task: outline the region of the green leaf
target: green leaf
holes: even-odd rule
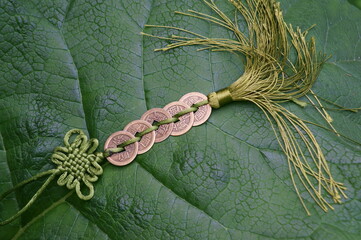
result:
[[[361,0],[348,0],[349,2],[350,3],[357,7],[357,8],[361,9]]]
[[[133,163],[125,167],[105,166],[103,175],[95,185],[95,197],[89,201],[79,200],[64,187],[60,187],[53,183],[20,219],[0,228],[1,239],[277,239],[361,239],[361,147],[316,126],[311,127],[323,149],[336,180],[346,184],[349,198],[328,213],[323,213],[306,193],[301,192],[313,216],[307,216],[298,199],[289,176],[287,162],[264,115],[256,106],[244,102],[231,104],[213,112],[208,122],[179,137],[171,137],[137,158]],[[185,28],[210,37],[233,37],[230,33],[204,21],[174,14],[175,10],[185,11],[191,9],[208,13],[212,13],[201,1],[181,0],[121,0],[78,0],[0,0],[0,73],[0,193],[40,172],[54,167],[50,160],[53,149],[62,143],[63,135],[72,128],[84,129],[92,138],[98,138],[101,146],[110,134],[121,129],[130,121],[138,119],[148,109],[165,105],[192,91],[207,93],[227,86],[242,74],[243,57],[230,54],[205,51],[196,52],[194,47],[181,48],[168,52],[153,52],[154,48],[165,46],[165,41],[140,36],[141,30],[166,36],[171,33],[163,29],[144,29],[145,24],[171,25]],[[305,29],[314,24],[318,24],[309,34],[315,36],[319,49],[333,56],[324,66],[313,90],[319,95],[346,107],[360,107],[361,91],[361,12],[344,0],[283,0],[281,4],[287,22]],[[0,202],[0,219],[4,220],[25,205],[44,181],[38,180]],[[331,111],[338,132],[361,142],[361,113]],[[302,118],[325,125],[323,120],[312,107],[302,108],[289,102],[286,106]],[[235,12],[227,1],[218,0],[219,7],[232,16]]]

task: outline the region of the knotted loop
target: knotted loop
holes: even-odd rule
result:
[[[72,129],[65,134],[64,139],[64,143],[66,147],[71,147],[80,148],[78,147],[84,148],[84,144],[86,143],[87,139],[87,137],[82,130],[78,129]],[[70,138],[74,135],[78,135],[75,138],[73,142],[69,143]]]
[[[103,174],[103,169],[99,164],[104,157],[104,153],[95,152],[99,144],[97,139],[91,139],[89,140],[82,130],[76,129],[71,130],[65,135],[64,140],[65,147],[57,147],[54,152],[51,158],[54,163],[58,165],[57,168],[61,174],[57,182],[58,185],[65,186],[70,190],[75,188],[77,194],[80,199],[87,200],[91,199],[94,194],[94,188],[91,183],[97,181],[99,175]],[[82,185],[89,190],[87,195],[83,194],[81,190]],[[70,138],[75,135],[75,139],[70,142]]]
[[[102,174],[103,170],[99,163],[104,159],[104,154],[99,152],[95,152],[99,144],[97,139],[90,139],[90,141],[81,129],[74,129],[67,132],[64,137],[64,146],[59,146],[54,149],[54,152],[51,157],[52,162],[56,164],[57,168],[40,173],[35,176],[20,183],[0,196],[0,201],[15,190],[46,175],[50,175],[44,183],[24,207],[18,211],[15,215],[0,223],[0,226],[10,223],[18,217],[29,208],[57,175],[60,175],[57,181],[58,186],[66,186],[69,190],[74,189],[80,199],[87,200],[91,199],[94,194],[94,188],[92,183],[98,180],[98,176]],[[84,187],[87,190],[83,191]]]
[[[229,88],[225,88],[218,91],[208,94],[208,100],[211,107],[217,109],[229,103],[234,101],[229,90]]]

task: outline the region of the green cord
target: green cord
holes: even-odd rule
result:
[[[103,173],[103,169],[99,164],[102,160],[104,158],[103,153],[95,152],[99,144],[97,139],[88,139],[82,130],[76,129],[72,129],[64,136],[64,145],[56,148],[51,158],[52,162],[58,165],[57,168],[61,174],[57,182],[58,185],[65,186],[70,190],[75,189],[79,198],[83,200],[88,200],[92,198],[94,194],[94,188],[92,182],[98,181],[98,176]],[[87,193],[82,192],[82,188],[85,188]],[[73,141],[69,139],[74,137],[75,137]]]
[[[191,112],[197,111],[199,107],[209,103],[207,99],[203,101],[199,102],[167,119],[155,123],[149,128],[141,132],[137,133],[135,137],[117,146],[117,148],[108,149],[103,153],[95,152],[98,146],[98,139],[92,139],[89,140],[82,130],[76,129],[70,130],[64,137],[64,146],[60,146],[56,147],[51,157],[52,162],[56,164],[57,168],[40,173],[20,183],[11,189],[0,195],[0,201],[12,192],[21,187],[29,183],[47,175],[50,175],[44,183],[23,208],[19,210],[16,214],[4,221],[0,222],[0,226],[10,223],[18,217],[28,209],[42,193],[54,178],[58,175],[60,175],[57,181],[58,186],[66,186],[69,190],[74,189],[80,199],[85,200],[91,199],[94,194],[93,182],[97,181],[99,175],[103,174],[103,169],[99,164],[103,158],[119,152],[124,151],[125,147],[140,140],[145,135],[158,129],[161,125],[173,123],[179,121],[180,117]],[[81,190],[84,185],[87,189],[87,193],[85,193]],[[73,141],[69,140],[74,137]]]
[[[128,140],[118,145],[117,146],[116,148],[112,148],[105,150],[104,155],[104,157],[108,157],[114,154],[124,151],[126,146],[127,146],[136,142],[140,141],[142,137],[143,136],[151,132],[156,130],[162,125],[178,122],[180,117],[191,112],[195,112],[202,106],[208,104],[208,100],[205,100],[194,104],[189,108],[183,110],[172,116],[171,118],[167,119],[157,122],[153,123],[152,127],[148,128],[143,131],[136,134],[135,137]]]
[[[34,181],[42,177],[47,175],[52,174],[57,171],[56,169],[53,169],[43,172],[40,173],[16,185],[16,186],[0,195],[0,202],[3,199],[12,192],[21,187],[25,185],[30,182]]]
[[[0,226],[10,223],[18,217],[28,209],[42,193],[52,180],[58,175],[60,175],[57,181],[58,186],[66,186],[69,190],[74,189],[80,199],[84,200],[88,200],[92,198],[94,194],[93,182],[97,181],[99,175],[103,174],[103,170],[99,163],[104,158],[103,153],[95,152],[98,146],[98,140],[94,139],[89,140],[82,130],[74,129],[66,133],[64,140],[64,146],[60,146],[56,147],[51,157],[52,162],[56,164],[57,168],[46,171],[38,174],[18,184],[11,189],[0,195],[0,201],[12,192],[21,187],[46,175],[50,175],[44,183],[23,208],[22,208],[14,215],[4,221],[0,222]],[[86,188],[85,194],[82,189]],[[74,138],[72,141],[69,139]]]
[[[30,207],[34,202],[41,194],[49,184],[55,177],[59,172],[59,170],[57,169],[53,169],[48,171],[40,173],[35,176],[20,183],[13,188],[8,191],[4,193],[0,196],[0,201],[4,198],[9,194],[18,188],[28,183],[36,180],[46,175],[52,174],[49,177],[41,187],[33,196],[23,208],[19,210],[16,214],[7,219],[7,220],[0,222],[0,226],[5,225],[11,222],[21,215],[24,212],[30,208]]]

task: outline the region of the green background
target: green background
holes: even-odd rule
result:
[[[307,216],[298,199],[290,179],[286,160],[265,117],[259,109],[252,104],[243,102],[231,104],[214,112],[208,122],[179,137],[172,137],[155,145],[148,153],[138,156],[133,163],[125,167],[106,166],[103,175],[95,185],[95,197],[89,201],[78,200],[74,194],[67,198],[68,190],[53,183],[21,219],[0,228],[1,239],[273,239],[361,239],[361,147],[344,140],[330,132],[311,126],[329,162],[335,178],[346,184],[349,198],[328,213],[322,212],[306,193],[301,193],[313,216]],[[207,13],[212,13],[201,1],[179,0],[0,0],[0,193],[39,172],[55,167],[49,160],[53,149],[62,143],[63,135],[72,128],[84,129],[91,137],[99,138],[101,147],[108,136],[142,115],[147,109],[163,106],[178,99],[185,93],[196,91],[207,93],[227,86],[242,74],[243,58],[234,54],[226,53],[196,52],[196,47],[179,48],[168,52],[153,52],[154,48],[164,47],[167,42],[139,35],[141,31],[167,36],[173,32],[162,29],[143,29],[146,23],[183,27],[209,37],[233,37],[230,33],[204,21],[174,14],[175,10],[193,9]],[[309,33],[316,38],[318,49],[333,55],[324,66],[313,90],[323,97],[347,107],[361,107],[361,11],[344,0],[282,0],[281,5],[287,22],[305,29],[314,24],[318,25]],[[0,202],[0,219],[6,219],[23,206],[43,182],[38,180]],[[333,112],[334,125],[340,132],[361,142],[361,113]],[[301,108],[293,104],[283,104],[302,118],[325,125],[324,121],[312,107]],[[232,16],[235,12],[227,1],[217,0],[219,7]]]

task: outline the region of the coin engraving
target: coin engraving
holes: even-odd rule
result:
[[[134,135],[139,132],[139,133],[153,126],[149,123],[143,120],[136,120],[131,122],[124,128],[124,131],[130,132],[133,136]],[[155,141],[155,135],[156,135],[154,131],[151,132],[143,136],[139,142],[138,150],[138,154],[142,154],[148,151],[153,145]]]
[[[134,160],[137,155],[138,149],[138,142],[135,142],[125,147],[125,150],[121,152],[117,153],[114,154],[106,158],[112,164],[118,166],[123,166],[128,164]],[[105,144],[104,149],[106,150],[110,148],[115,148],[120,144],[130,139],[134,138],[134,137],[131,133],[124,131],[118,131],[109,136]]]
[[[193,126],[198,126],[207,121],[211,114],[212,110],[211,105],[210,107],[209,103],[198,108],[198,109],[195,113],[194,111],[194,116],[195,120],[194,121]],[[207,96],[201,93],[197,92],[190,92],[192,93],[185,94],[179,101],[186,103],[189,107],[196,103],[200,102],[204,100],[207,100]]]
[[[143,120],[151,124],[155,121],[159,122],[163,120],[171,118],[170,114],[164,110],[160,108],[154,108],[149,110],[142,115],[141,120]],[[173,128],[173,123],[168,123],[170,124],[165,124],[161,125],[158,129],[154,131],[155,133],[155,142],[161,142],[165,140],[171,133]]]
[[[193,125],[194,119],[194,114],[195,113],[191,112],[179,117],[179,121],[174,123],[173,128],[171,135],[174,136],[178,136],[183,134],[189,131]],[[189,106],[183,102],[177,101],[178,102],[174,102],[170,103],[163,108],[173,116],[181,111],[186,109],[190,107]]]

